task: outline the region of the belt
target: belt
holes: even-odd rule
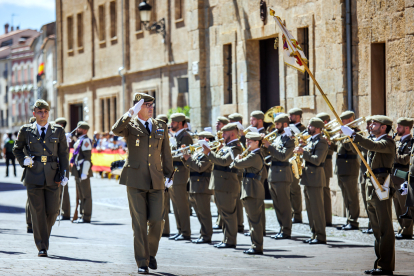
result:
[[[191,176],[202,177],[211,177],[211,173],[207,172],[202,173],[194,172],[190,172],[190,178]]]
[[[214,170],[222,171],[227,172],[235,173],[239,173],[239,170],[234,168],[232,169],[228,168],[230,167],[225,167],[217,165],[214,165]]]
[[[272,161],[272,162],[272,166],[290,166],[290,163],[288,162]]]
[[[41,163],[50,162],[57,162],[57,159],[59,159],[55,156],[35,156],[33,159],[33,160],[43,162]]]
[[[405,165],[398,163],[394,163],[394,169],[409,169],[409,164]]]
[[[255,179],[259,180],[261,179],[261,175],[260,175],[253,173],[243,173],[243,177]]]
[[[306,161],[305,164],[305,166],[318,167],[324,167],[325,163],[322,163],[318,166],[310,162]]]
[[[372,171],[374,175],[381,174],[389,174],[391,173],[391,169],[389,168],[375,168],[377,169],[373,169]],[[365,173],[365,177],[369,177],[370,176],[369,171],[366,171]]]
[[[338,154],[337,158],[340,159],[357,159],[358,155],[341,154]]]
[[[174,167],[183,166],[185,165],[180,161],[174,161],[173,164]]]
[[[332,155],[327,155],[326,159],[332,159]]]

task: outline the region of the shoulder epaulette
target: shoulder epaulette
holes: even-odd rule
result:
[[[159,119],[154,119],[155,121],[159,123],[163,124],[167,125],[166,124],[163,120]]]

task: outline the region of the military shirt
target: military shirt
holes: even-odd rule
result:
[[[174,177],[174,185],[187,185],[189,179],[190,171],[183,163],[181,159],[181,157],[173,157],[173,166],[177,170]],[[191,135],[184,129],[175,137],[177,144],[177,148],[175,149],[180,149],[182,145],[187,146],[188,146],[194,143],[193,142]]]
[[[190,182],[189,193],[198,193],[213,194],[213,191],[209,189],[209,185],[211,177],[212,169],[213,165],[204,154],[201,150],[200,152],[195,152],[188,160],[182,159],[186,167],[191,170],[190,175]]]
[[[92,176],[92,171],[91,169],[92,165],[91,161],[92,149],[92,142],[90,138],[86,135],[84,136],[79,138],[74,145],[74,152],[78,148],[82,140],[82,145],[80,146],[80,150],[78,154],[74,155],[75,159],[75,162],[72,168],[72,174],[77,177],[80,177],[82,173],[83,174],[87,175]]]
[[[326,178],[324,168],[324,164],[328,151],[329,146],[327,141],[320,134],[315,137],[310,138],[306,147],[303,153],[303,159],[307,162],[302,172],[302,177],[300,183],[302,185],[316,187],[325,187]]]
[[[290,158],[294,155],[293,151],[295,147],[295,143],[293,139],[286,135],[281,135],[283,136],[278,136],[268,148],[268,152],[271,156],[271,161],[274,162],[279,162],[279,163],[283,162],[288,163]],[[269,182],[291,182],[294,180],[292,171],[290,163],[286,166],[276,165],[276,164],[270,166],[268,178]]]
[[[359,175],[360,164],[360,160],[356,151],[353,146],[350,142],[344,143],[349,139],[345,139],[337,142],[331,145],[331,149],[337,152],[337,155],[335,169],[335,174],[340,175],[355,176]],[[360,130],[356,129],[354,130],[357,132]]]
[[[396,142],[396,154],[393,168],[392,173],[392,178],[394,185],[398,185],[397,186],[401,185],[404,181],[403,179],[396,177],[393,176],[396,169],[402,170],[403,171],[407,171],[409,170],[410,158],[410,152],[412,145],[412,138],[411,134],[409,135],[408,135],[402,140]]]
[[[250,152],[247,156],[241,159],[234,159],[234,166],[240,169],[244,169],[244,173],[241,190],[241,199],[249,197],[260,199],[265,199],[265,194],[264,187],[261,180],[261,173],[264,168],[264,161],[260,150],[254,152]],[[247,177],[246,174],[252,174],[256,177],[260,176],[260,178]]]

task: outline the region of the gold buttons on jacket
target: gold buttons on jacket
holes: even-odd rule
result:
[[[279,171],[282,172],[282,170]]]
[[[127,166],[130,167],[130,165]]]
[[[148,137],[151,138],[151,136]]]
[[[151,147],[151,145],[148,146]]]
[[[149,157],[151,157],[151,154],[149,154]]]
[[[42,142],[45,143],[45,142],[46,141]]]
[[[150,166],[150,163],[147,165]]]
[[[199,181],[199,179],[196,180]]]

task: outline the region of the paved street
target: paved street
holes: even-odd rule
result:
[[[93,206],[92,223],[79,225],[64,221],[59,225],[55,224],[50,241],[49,258],[38,258],[32,235],[26,233],[25,214],[26,191],[19,181],[22,170],[19,168],[17,177],[4,178],[4,161],[0,162],[0,275],[137,275],[137,268],[134,258],[131,222],[127,203],[125,187],[112,180],[92,178]],[[246,256],[241,252],[250,247],[250,239],[239,233],[237,249],[216,249],[211,245],[195,245],[188,242],[176,242],[162,238],[157,258],[158,266],[155,275],[302,275],[362,275],[364,270],[372,268],[375,257],[373,246],[373,236],[365,236],[358,231],[346,232],[327,227],[328,245],[305,245],[301,241],[309,236],[308,224],[294,225],[293,240],[277,241],[269,237],[278,227],[273,210],[268,209],[266,213],[268,224],[268,236],[264,240],[264,256]],[[396,266],[398,275],[414,275],[414,241],[397,242]],[[69,182],[72,210],[75,206],[75,198],[74,179]],[[193,238],[196,238],[199,227],[196,217],[191,218]],[[221,232],[215,232],[213,236],[214,243],[220,241],[222,236]],[[175,229],[173,214],[170,214],[171,232]],[[345,219],[334,217],[334,223],[341,224]],[[366,227],[366,220],[362,219],[361,225]],[[249,228],[245,219],[245,229]]]

